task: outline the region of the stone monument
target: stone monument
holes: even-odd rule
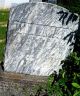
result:
[[[9,25],[7,35],[7,40],[5,56],[5,60],[4,65],[5,71],[21,73],[33,75],[36,75],[47,76],[51,74],[55,71],[58,73],[60,68],[61,68],[61,61],[65,59],[73,50],[73,45],[71,46],[72,43],[76,41],[74,41],[75,32],[78,28],[78,25],[79,19],[77,15],[70,12],[66,9],[62,7],[58,6],[54,4],[42,2],[33,3],[29,2],[29,3],[22,4],[15,7],[11,9],[10,14],[9,21]],[[72,37],[69,35],[73,35]]]

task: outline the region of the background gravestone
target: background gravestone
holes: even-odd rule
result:
[[[36,2],[34,3],[38,2],[42,2],[42,0],[29,0],[29,2]]]
[[[57,0],[29,0],[29,2],[36,2],[34,3],[41,2],[46,2],[50,3],[57,4]]]
[[[47,76],[56,71],[58,72],[61,67],[61,61],[65,59],[70,53],[73,49],[73,45],[71,46],[72,43],[76,41],[74,41],[75,32],[78,28],[78,25],[79,19],[77,15],[69,12],[70,11],[62,7],[52,4],[44,3],[40,2],[37,3],[27,3],[19,5],[16,7],[11,9],[9,21],[9,25],[7,35],[7,41],[5,57],[5,64],[4,62],[5,71],[8,71],[22,73],[34,75],[38,75]]]

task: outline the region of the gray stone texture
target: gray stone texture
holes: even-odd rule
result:
[[[57,0],[29,0],[29,2],[35,2],[33,3],[42,2],[46,2],[50,3],[57,4]]]
[[[38,89],[39,91],[41,87],[42,89],[41,88],[40,95],[39,96],[43,96],[46,92],[45,90],[47,82],[48,77],[47,79],[47,77],[39,76],[34,76],[22,74],[18,74],[9,72],[10,73],[6,72],[0,72],[0,96],[38,96],[37,94],[38,93]],[[44,90],[42,90],[43,89],[44,87]]]
[[[29,0],[29,2],[33,2],[37,3],[38,2],[42,2],[42,0]]]
[[[19,5],[16,7],[11,9],[10,13],[9,24],[7,35],[7,41],[5,57],[5,64],[4,62],[5,71],[8,71],[21,73],[34,75],[38,75],[47,76],[54,72],[55,71],[59,72],[59,70],[61,67],[61,61],[65,59],[70,53],[73,49],[73,46],[69,46],[74,42],[74,34],[75,36],[74,30],[75,32],[78,28],[79,17],[73,22],[70,20],[69,20],[71,15],[72,15],[68,10],[62,7],[52,4],[51,4],[39,2],[37,3],[27,3]],[[73,33],[73,37],[70,41],[70,37],[69,34]],[[67,13],[67,16],[63,17],[62,18],[63,13]],[[77,17],[77,16],[75,13],[74,15]]]

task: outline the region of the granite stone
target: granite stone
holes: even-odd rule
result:
[[[66,9],[62,7],[58,6],[54,4],[40,2],[34,3],[29,3],[22,4],[15,7],[11,9],[10,13],[8,30],[7,35],[7,40],[4,64],[5,70],[5,71],[9,71],[14,72],[27,74],[34,75],[38,75],[47,76],[51,74],[55,71],[58,73],[60,68],[62,68],[61,63],[61,61],[65,59],[73,50],[73,44],[71,47],[71,44],[75,42],[74,38],[75,34],[75,32],[78,28],[78,26],[79,18],[77,14],[74,14],[70,12]],[[73,34],[73,36],[70,40],[70,35]],[[75,16],[75,20],[74,18]]]

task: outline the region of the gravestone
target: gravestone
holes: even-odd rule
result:
[[[48,0],[48,4],[49,3],[57,4],[57,0]]]
[[[36,2],[34,3],[39,2],[46,2],[50,3],[57,4],[57,0],[29,0],[29,2]]]
[[[38,2],[42,2],[42,0],[29,0],[29,2],[33,2],[37,3]]]
[[[75,42],[74,40],[75,32],[78,28],[78,25],[79,19],[77,15],[70,12],[66,9],[62,7],[52,4],[51,4],[40,2],[36,3],[27,3],[19,5],[16,7],[11,9],[10,13],[8,30],[7,35],[7,40],[5,56],[5,60],[4,65],[5,71],[21,73],[33,75],[36,75],[47,76],[51,74],[55,71],[58,73],[61,68],[61,61],[65,59],[73,50],[73,45],[71,44]]]

